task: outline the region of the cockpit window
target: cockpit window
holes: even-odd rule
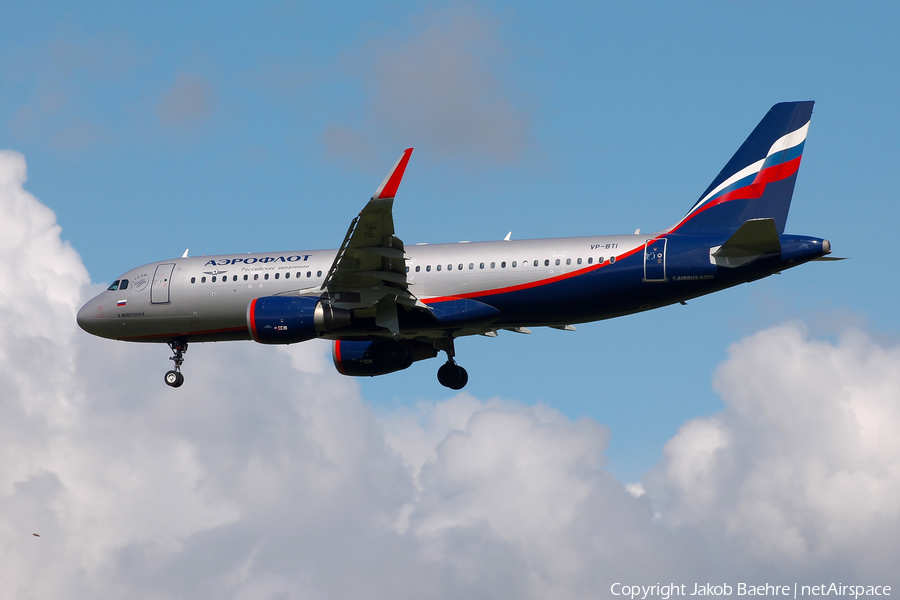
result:
[[[119,291],[126,290],[128,287],[129,281],[126,279],[121,279],[119,287]]]
[[[115,280],[108,288],[108,291],[114,291],[118,290],[120,282],[119,280]]]

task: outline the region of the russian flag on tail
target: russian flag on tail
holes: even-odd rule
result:
[[[782,103],[774,105],[687,214],[670,232],[689,233],[701,233],[705,230],[716,229],[725,232],[734,232],[749,219],[773,218],[779,233],[783,233],[814,105],[812,101]]]

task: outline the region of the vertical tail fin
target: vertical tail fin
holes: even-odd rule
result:
[[[814,101],[778,103],[773,106],[687,214],[670,232],[689,233],[701,233],[713,231],[728,233],[734,232],[749,219],[772,218],[779,233],[783,233],[812,112]]]

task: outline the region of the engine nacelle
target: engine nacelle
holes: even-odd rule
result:
[[[304,341],[321,336],[323,333],[351,325],[353,321],[352,313],[346,310],[338,309],[322,303],[320,299],[315,297],[270,296],[253,299],[249,304],[247,311],[247,324],[252,338],[259,343],[270,344],[290,344]]]
[[[431,343],[403,340],[381,339],[374,341],[334,341],[333,346],[333,358],[334,364],[339,373],[350,376],[375,376],[391,373],[408,368],[413,362],[437,356],[437,351]]]

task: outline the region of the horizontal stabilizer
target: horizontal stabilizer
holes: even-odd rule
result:
[[[824,256],[813,259],[815,261],[838,261],[845,260],[848,258],[846,257],[839,257]]]
[[[711,263],[721,266],[733,268],[746,264],[764,255],[781,252],[781,246],[778,233],[774,219],[770,218],[749,219],[721,246],[710,249],[710,259]]]

